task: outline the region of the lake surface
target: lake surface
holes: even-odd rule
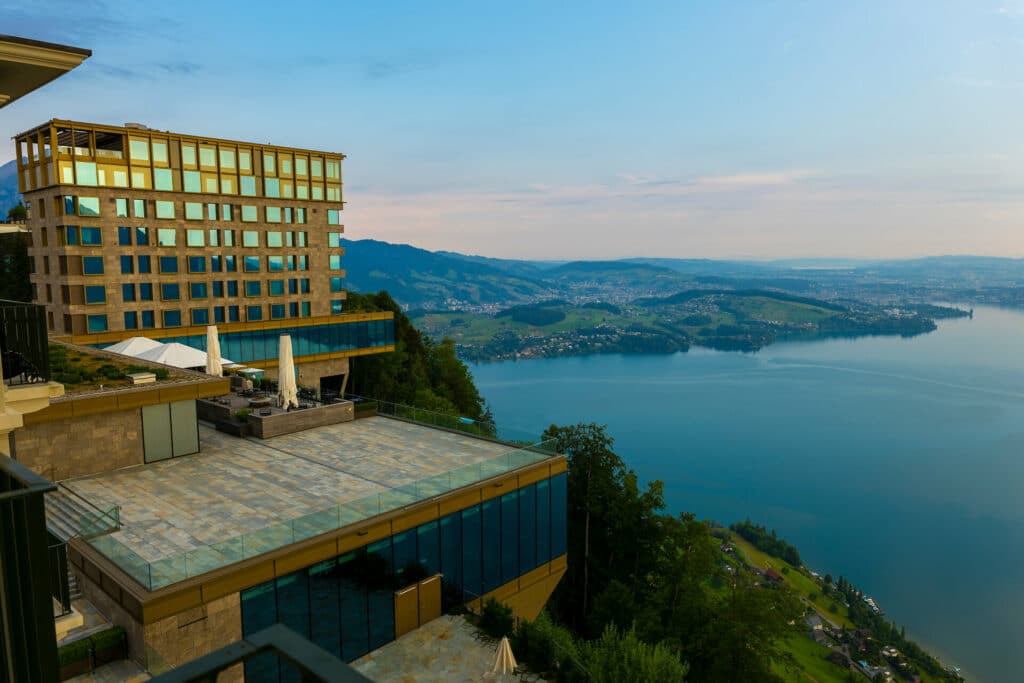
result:
[[[906,625],[908,634],[947,663],[961,666],[969,681],[1024,681],[1024,660],[1017,648],[1024,642],[1024,363],[1024,312],[976,307],[974,319],[940,321],[938,331],[915,338],[882,337],[778,343],[751,355],[696,349],[674,355],[614,355],[472,364],[478,388],[490,403],[498,424],[540,432],[547,424],[606,423],[618,452],[643,480],[663,479],[668,508],[728,523],[748,517],[773,529],[798,547],[805,564],[819,572],[845,576],[876,599],[892,621]]]

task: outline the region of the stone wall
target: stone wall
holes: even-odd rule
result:
[[[135,408],[120,411],[66,418],[61,420],[28,424],[14,433],[16,459],[45,478],[56,481],[142,464],[144,460],[141,409]]]
[[[259,416],[255,410],[247,417],[254,436],[265,439],[275,436],[307,430],[317,427],[351,421],[354,419],[352,402],[345,402],[298,410],[294,410],[284,413],[278,413],[268,416]]]
[[[240,593],[232,593],[209,603],[186,610],[175,615],[146,625],[144,629],[144,635],[148,669],[152,673],[161,673],[169,668],[178,666],[238,641],[242,640]],[[223,671],[217,679],[218,683],[243,680],[243,666],[239,664]]]

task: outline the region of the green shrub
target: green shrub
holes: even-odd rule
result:
[[[514,627],[514,618],[511,608],[499,602],[492,597],[485,603],[480,620],[480,628],[488,635],[494,638],[499,638],[512,635]]]
[[[64,666],[88,659],[92,648],[91,639],[87,637],[61,646],[58,650],[59,665]]]
[[[663,644],[652,645],[639,640],[634,628],[622,632],[613,625],[609,625],[598,640],[582,643],[580,650],[582,659],[593,683],[616,683],[620,681],[633,680],[654,683],[678,683],[684,681],[689,667],[682,662],[677,652]]]
[[[151,370],[155,375],[157,380],[161,381],[169,378],[170,374],[168,370],[164,368],[158,368]]]
[[[74,385],[82,383],[83,379],[81,375],[73,373],[63,373],[54,375],[55,381],[64,384]]]
[[[532,622],[521,621],[512,638],[513,651],[518,659],[523,662],[535,673],[550,672],[559,672],[556,680],[563,681],[585,680],[585,674],[579,662],[579,653],[575,639],[568,630],[554,623],[545,610]]]
[[[247,408],[244,408],[234,413],[235,418],[241,422],[247,422],[250,414],[251,414],[251,410]]]
[[[93,634],[91,638],[94,650],[99,651],[120,645],[124,639],[124,630],[119,626],[115,626],[109,629]]]

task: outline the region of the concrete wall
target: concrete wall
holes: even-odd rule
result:
[[[113,412],[67,418],[62,420],[27,424],[14,434],[17,460],[47,479],[57,481],[142,464],[144,460],[141,409],[135,408]]]

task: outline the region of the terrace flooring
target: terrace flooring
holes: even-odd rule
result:
[[[506,445],[387,418],[374,417],[261,440],[236,438],[200,424],[200,453],[63,482],[68,488],[103,509],[121,505],[122,529],[112,536],[149,563],[246,535],[251,543],[265,543],[267,550],[289,544],[287,538],[274,537],[273,525],[348,503],[346,524],[378,514],[378,500],[397,493],[393,489],[415,490],[418,499],[453,488],[503,472],[517,451]],[[446,474],[461,467],[463,475]],[[416,483],[432,476],[432,481]]]

